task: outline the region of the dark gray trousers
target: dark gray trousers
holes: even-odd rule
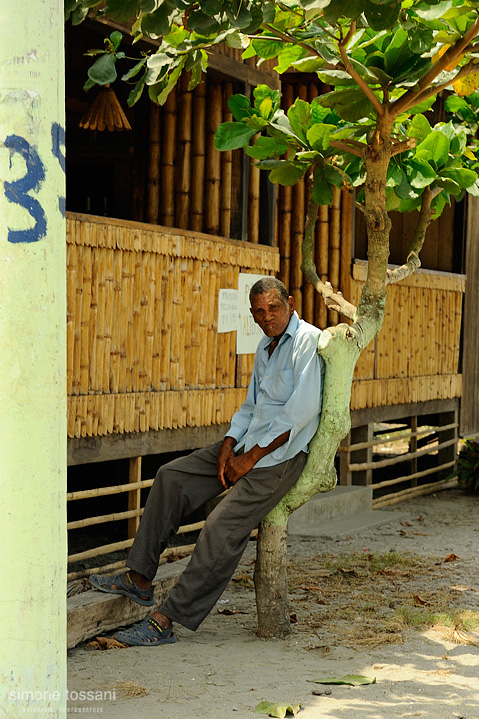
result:
[[[168,598],[159,610],[172,620],[194,631],[208,614],[226,587],[246,547],[251,532],[296,482],[302,471],[307,457],[306,453],[300,452],[296,457],[273,467],[253,469],[238,481],[209,515],[199,536],[191,559]],[[161,467],[152,486],[141,522],[127,561],[128,567],[150,579],[154,579],[161,554],[166,547],[169,539],[178,529],[185,517],[224,490],[217,477],[217,459],[221,442],[177,459]]]

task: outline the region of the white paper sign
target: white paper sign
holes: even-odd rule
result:
[[[267,275],[258,275],[254,274],[240,273],[238,284],[238,326],[236,348],[236,354],[254,354],[260,339],[265,335],[254,321],[250,311],[249,292],[251,287],[256,281],[265,277]]]
[[[237,330],[238,326],[238,291],[234,289],[219,289],[218,306],[218,324],[217,333],[224,333]]]

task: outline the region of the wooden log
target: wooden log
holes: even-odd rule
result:
[[[193,135],[192,152],[192,180],[190,210],[190,229],[200,231],[203,229],[203,211],[205,171],[205,158],[206,136],[205,122],[206,120],[206,83],[201,83],[195,88],[193,100],[193,109],[195,130]]]
[[[190,80],[190,73],[183,73],[180,80],[179,87],[179,106],[180,110],[178,118],[178,156],[176,178],[176,227],[184,228],[188,228],[189,218],[189,208],[191,184],[191,158],[192,136],[192,104],[193,98],[192,91],[188,90],[188,84]]]
[[[209,110],[207,118],[206,135],[206,157],[205,180],[205,204],[204,227],[206,233],[218,235],[220,227],[220,195],[221,173],[221,155],[214,145],[214,136],[216,129],[221,122],[222,116],[222,86],[216,82],[212,82],[208,89],[208,106]]]
[[[229,238],[231,229],[232,197],[232,151],[226,151],[221,153],[221,198],[220,221],[220,234],[224,237]],[[227,102],[233,93],[233,82],[224,82],[223,110],[223,122],[228,122],[232,121],[232,115]]]
[[[157,224],[159,220],[160,196],[160,179],[161,175],[160,170],[161,144],[161,112],[159,106],[153,103],[149,103],[149,127],[148,150],[148,167],[147,190],[147,203],[146,216],[147,222]]]
[[[169,94],[163,110],[163,132],[161,156],[161,166],[162,188],[160,200],[160,209],[161,223],[167,226],[173,226],[175,218],[175,171],[176,149],[177,99],[176,89]]]

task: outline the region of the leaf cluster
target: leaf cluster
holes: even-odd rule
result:
[[[457,475],[460,486],[470,492],[475,494],[479,493],[479,441],[477,439],[466,440],[458,455],[457,464]]]

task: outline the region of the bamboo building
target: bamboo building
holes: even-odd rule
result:
[[[91,59],[83,56],[88,49],[102,46],[105,26],[85,21],[80,27],[67,27],[67,286],[69,529],[120,527],[113,540],[71,554],[70,580],[87,575],[76,563],[129,548],[136,530],[159,455],[185,452],[221,438],[233,413],[244,401],[254,355],[236,355],[235,332],[217,333],[218,290],[237,288],[240,273],[276,275],[290,288],[300,317],[322,328],[339,321],[302,277],[300,253],[308,195],[304,181],[293,187],[274,188],[241,150],[221,153],[214,149],[213,136],[218,123],[232,119],[226,102],[232,93],[250,94],[259,82],[281,90],[284,110],[298,97],[310,101],[325,89],[314,75],[289,74],[279,78],[268,61],[257,69],[237,51],[223,46],[212,56],[205,82],[191,92],[184,77],[162,108],[143,98],[132,110],[127,108],[125,83],[115,82],[113,105],[98,87],[85,94],[82,88]],[[340,484],[373,484],[375,506],[382,506],[393,492],[406,496],[432,487],[453,473],[458,438],[479,432],[479,338],[474,313],[479,297],[478,200],[472,198],[449,209],[430,227],[422,256],[422,269],[402,283],[389,287],[384,329],[358,360],[351,397],[352,430],[337,452]],[[365,225],[350,192],[336,190],[332,207],[321,207],[316,229],[315,255],[319,274],[356,304],[367,271]],[[397,215],[393,217],[390,263],[403,263],[414,217]],[[101,124],[92,104],[109,107]],[[181,531],[189,532],[201,525],[194,521]],[[98,501],[108,496],[109,512]],[[121,560],[107,564],[111,569],[123,565]]]

